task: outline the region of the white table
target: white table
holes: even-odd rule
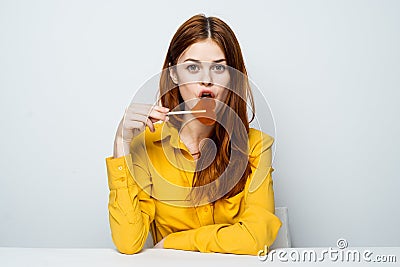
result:
[[[316,264],[308,261],[298,262],[294,262],[289,259],[289,254],[304,253],[305,250],[309,251],[314,250],[319,257],[324,250],[328,250],[330,248],[299,248],[281,249],[275,250],[273,262],[269,259],[262,261],[256,256],[212,253],[204,253],[185,251],[166,249],[146,249],[137,254],[131,255],[120,254],[115,249],[73,249],[67,248],[63,249],[53,248],[16,248],[0,247],[0,266],[5,267],[14,267],[71,266],[75,267],[88,266],[93,266],[100,267],[105,266],[120,267],[127,266],[131,267],[140,266],[155,266],[159,267],[170,266],[182,266],[189,267],[200,266],[204,267],[223,266],[227,266],[231,267],[238,266],[308,266]],[[378,248],[347,248],[351,250],[357,250],[362,252],[366,250],[373,252],[371,259],[378,255],[395,255],[397,263],[367,263],[361,259],[360,263],[348,262],[334,262],[327,258],[318,264],[320,266],[332,265],[361,266],[365,265],[370,266],[400,266],[400,247]],[[287,262],[280,261],[286,258]]]

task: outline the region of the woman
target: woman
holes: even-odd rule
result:
[[[249,127],[246,99],[249,99],[254,112],[254,105],[243,59],[238,41],[229,26],[218,18],[195,15],[179,27],[170,44],[160,79],[160,105],[133,103],[127,108],[118,128],[114,143],[114,156],[106,159],[110,192],[109,205],[110,225],[114,244],[121,253],[130,254],[139,252],[143,247],[150,230],[156,248],[165,248],[196,251],[257,255],[258,251],[271,245],[276,237],[282,222],[274,215],[274,202],[271,159],[272,137],[258,130]],[[198,113],[174,115],[167,113],[173,110],[200,110]]]

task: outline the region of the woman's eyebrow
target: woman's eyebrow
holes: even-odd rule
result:
[[[200,63],[202,61],[195,59],[189,58],[185,60],[184,61],[184,62],[188,61],[192,61]],[[221,61],[225,61],[227,60],[223,58],[223,59],[214,60],[213,62],[216,63],[223,62]]]

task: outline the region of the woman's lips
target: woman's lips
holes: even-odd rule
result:
[[[201,98],[206,94],[210,96],[207,97],[211,96],[213,99],[215,96],[212,90],[205,89],[201,91],[199,95],[200,99]]]
[[[216,115],[215,110],[216,104],[214,99],[212,98],[206,97],[202,97],[198,102],[192,109],[193,110],[206,110],[206,112],[204,113],[193,113],[193,114],[199,121],[205,125],[210,126],[214,124],[216,120]]]

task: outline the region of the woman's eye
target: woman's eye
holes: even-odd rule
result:
[[[188,66],[187,65],[187,69],[191,72],[196,72],[200,70],[199,66],[193,64]]]
[[[215,65],[211,68],[217,72],[222,72],[224,71],[226,67],[224,65],[221,64]]]

